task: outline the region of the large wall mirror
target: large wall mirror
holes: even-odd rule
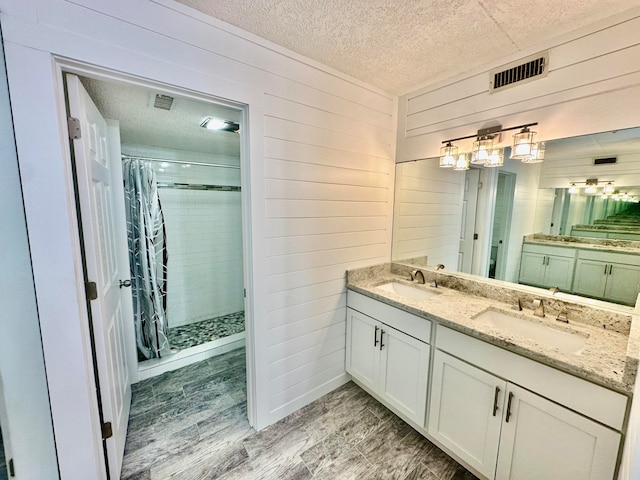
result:
[[[447,269],[512,282],[544,287],[558,287],[560,291],[632,305],[640,288],[640,260],[636,271],[618,272],[617,282],[625,285],[625,294],[621,297],[575,284],[575,277],[594,276],[596,265],[590,270],[583,265],[587,259],[603,262],[596,267],[607,273],[613,264],[632,264],[640,257],[640,127],[547,141],[545,162],[534,164],[524,164],[509,157],[506,148],[504,166],[497,168],[481,168],[459,171],[439,168],[437,157],[397,164],[396,170],[392,260],[421,266],[443,264]],[[557,272],[550,266],[558,252],[574,260],[559,267]],[[528,263],[543,277],[537,279],[522,272]],[[529,242],[543,247],[528,248]],[[616,257],[619,253],[638,257]],[[564,247],[566,250],[554,250],[550,247]]]

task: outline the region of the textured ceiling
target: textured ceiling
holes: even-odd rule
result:
[[[226,2],[215,0],[176,0],[182,3],[338,70],[391,93],[404,94],[418,86],[443,80],[590,24],[638,5],[638,0],[324,0],[237,0]]]
[[[169,111],[153,107],[156,94],[162,92],[133,85],[106,82],[88,78],[82,78],[83,85],[104,117],[119,120],[121,140],[122,144],[136,144],[232,156],[239,157],[240,142],[238,133],[210,130],[200,127],[200,123],[208,116],[239,122],[241,117],[239,111],[227,107],[176,96]]]

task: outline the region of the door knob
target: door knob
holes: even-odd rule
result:
[[[128,280],[120,280],[119,283],[119,288],[128,287],[132,286],[130,285],[132,284],[130,279],[126,279]]]

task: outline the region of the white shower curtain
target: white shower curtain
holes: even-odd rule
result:
[[[125,158],[123,162],[123,170],[128,240],[136,337],[139,356],[145,359],[157,358],[169,353],[170,349],[167,332],[168,328],[166,312],[167,298],[167,254],[165,223],[158,192],[155,173],[144,160],[133,158]]]

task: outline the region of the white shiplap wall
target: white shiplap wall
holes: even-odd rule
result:
[[[85,312],[78,266],[78,252],[61,101],[56,95],[57,78],[51,67],[51,53],[193,91],[246,103],[248,140],[242,150],[248,160],[243,181],[251,238],[247,254],[248,301],[252,317],[252,332],[248,332],[250,372],[254,374],[256,427],[263,428],[348,380],[344,372],[345,324],[345,269],[390,260],[396,98],[168,0],[129,2],[125,0],[23,1],[0,0],[17,142],[23,176],[23,187],[58,451],[63,478],[84,478],[101,463],[88,446],[97,444],[89,428],[95,396],[85,381],[67,375],[68,365],[82,365],[90,372],[86,349]],[[32,118],[43,119],[34,143]]]

